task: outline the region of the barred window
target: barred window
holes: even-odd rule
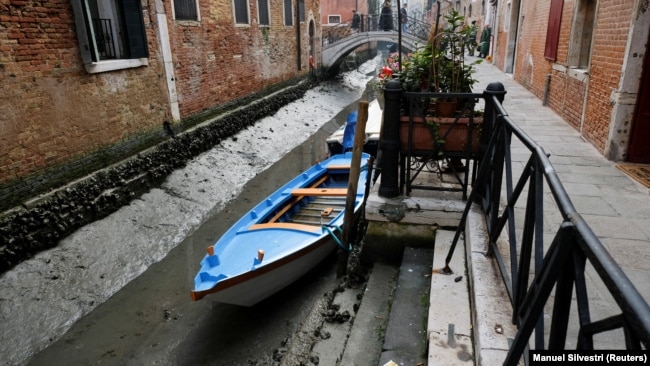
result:
[[[328,18],[328,24],[337,24],[341,23],[341,16],[339,15],[329,15]]]
[[[82,58],[87,70],[92,73],[147,65],[148,47],[141,4],[140,0],[71,0],[73,9]],[[125,62],[116,62],[116,60],[138,60]]]

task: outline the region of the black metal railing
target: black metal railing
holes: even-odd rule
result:
[[[478,173],[446,260],[449,264],[473,203],[479,203],[485,216],[489,244],[488,254],[496,261],[513,309],[512,321],[519,328],[503,365],[517,365],[522,359],[526,363],[529,348],[537,350],[563,350],[568,349],[587,350],[617,348],[631,350],[647,349],[650,345],[650,307],[575,208],[543,148],[530,138],[508,115],[501,103],[505,92],[501,83],[492,83],[492,88],[503,92],[483,93],[486,111],[483,132],[490,131],[488,140],[477,158]],[[600,286],[607,291],[615,303],[604,306],[588,297],[589,286]],[[513,162],[513,149],[519,157],[526,152],[530,156],[516,179],[517,164]],[[550,314],[550,324],[545,318],[544,313]],[[553,200],[543,200],[549,193]],[[616,332],[611,338],[607,332]],[[549,229],[549,222],[556,226]]]
[[[323,25],[323,31],[322,44],[325,48],[334,44],[350,36],[360,33],[378,31],[383,31],[380,26],[380,15],[360,15],[359,25],[354,24],[352,19],[347,20],[332,26]],[[407,17],[405,22],[403,21],[402,33],[412,35],[423,40],[423,45],[428,38],[431,26],[429,23],[420,21],[413,17]],[[397,15],[392,15],[392,30],[398,31],[398,22]]]
[[[93,27],[95,39],[100,58],[101,59],[112,59],[116,58],[116,52],[114,38],[112,35],[112,26],[111,19],[107,19],[93,18]]]
[[[453,93],[407,92],[402,94],[402,115],[400,121],[400,191],[408,195],[414,190],[462,191],[462,198],[466,199],[471,176],[475,177],[477,164],[470,164],[479,158],[480,137],[482,133],[483,115],[478,113],[475,108],[479,99],[483,98],[483,94],[473,93]],[[423,172],[437,174],[440,182],[447,180],[449,184],[428,183],[418,179]],[[449,99],[455,100],[450,115],[444,115],[435,107]],[[463,145],[453,143],[459,138],[463,141]]]

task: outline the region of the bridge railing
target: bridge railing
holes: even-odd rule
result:
[[[528,136],[509,116],[502,104],[506,91],[501,83],[493,83],[481,94],[466,94],[485,103],[484,117],[479,152],[475,160],[478,172],[446,260],[449,265],[473,203],[480,205],[486,223],[488,248],[486,254],[493,258],[499,271],[512,307],[512,321],[518,328],[503,365],[529,364],[529,350],[594,350],[598,349],[647,350],[650,346],[650,307],[586,222],[576,210],[543,148]],[[392,197],[400,193],[395,189],[399,140],[399,124],[404,98],[417,98],[419,93],[403,93],[399,82],[390,81],[384,90],[385,98],[380,196]]]
[[[332,26],[323,26],[322,46],[326,48],[350,36],[360,33],[381,31],[379,24],[380,15],[361,15],[359,25],[353,29],[353,19],[347,20]],[[428,38],[431,26],[429,23],[420,21],[413,17],[408,17],[402,26],[402,34],[409,34],[418,38],[422,39],[424,43]],[[392,15],[393,27],[393,31],[398,31],[398,22],[397,15]]]

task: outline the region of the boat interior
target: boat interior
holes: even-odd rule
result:
[[[338,216],[345,208],[349,173],[349,167],[329,167],[327,173],[307,188],[297,188],[292,191],[290,200],[287,204],[280,207],[275,211],[269,214],[268,219],[262,220],[263,223],[270,224],[290,224],[308,225],[314,227],[320,228],[324,225],[328,224]]]

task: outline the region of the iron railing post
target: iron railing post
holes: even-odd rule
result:
[[[381,136],[381,146],[382,152],[381,167],[381,180],[378,192],[378,196],[389,198],[399,196],[398,176],[399,144],[400,139],[399,132],[400,103],[402,91],[401,86],[398,80],[390,80],[386,85],[384,89],[385,102],[383,130]]]
[[[484,119],[482,126],[482,130],[479,142],[479,152],[477,162],[479,169],[483,163],[489,164],[493,164],[497,149],[493,149],[491,154],[488,151],[488,146],[493,133],[495,130],[498,116],[497,109],[494,104],[494,99],[498,100],[499,104],[503,104],[504,99],[507,92],[503,84],[499,82],[491,82],[486,88],[483,93],[485,102]],[[480,202],[486,198],[486,188],[490,185],[481,185],[474,188],[476,191],[475,202]],[[495,143],[500,142],[500,136],[496,136]]]
[[[497,114],[497,110],[493,103],[493,95],[502,105],[507,92],[503,84],[499,82],[491,82],[486,88],[483,93],[485,102],[484,119],[480,141],[480,152],[479,156],[482,157],[485,153],[496,122]]]

